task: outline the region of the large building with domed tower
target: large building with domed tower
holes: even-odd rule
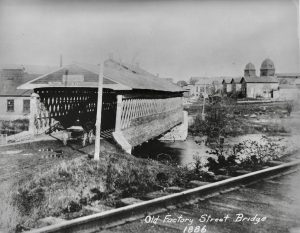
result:
[[[267,58],[262,62],[259,75],[257,75],[255,67],[253,63],[248,63],[245,67],[244,71],[244,75],[241,77],[232,78],[230,84],[232,87],[231,92],[223,93],[229,96],[234,96],[240,98],[249,98],[280,99],[293,99],[298,98],[299,94],[299,89],[297,86],[297,82],[300,81],[300,73],[275,73],[275,65],[271,59]],[[224,79],[223,85],[227,85],[226,84]],[[227,89],[223,86],[223,90]]]
[[[225,94],[236,97],[241,98],[274,98],[278,92],[279,88],[279,82],[275,74],[275,68],[274,64],[271,60],[267,58],[262,63],[260,68],[260,72],[259,76],[257,75],[255,65],[251,62],[246,65],[244,69],[244,75],[240,77],[232,78],[230,83],[232,87],[231,93],[225,93]]]
[[[274,63],[271,59],[267,58],[261,63],[260,69],[257,72],[254,64],[250,62],[245,66],[242,76],[228,77],[221,76],[217,77],[192,77],[188,86],[189,90],[189,96],[201,96],[200,92],[203,88],[198,87],[201,85],[206,87],[210,86],[214,87],[211,90],[210,95],[220,94],[228,97],[241,99],[245,98],[254,99],[258,99],[285,100],[293,100],[300,99],[300,73],[276,73],[276,69]]]
[[[256,75],[256,71],[255,67],[252,63],[248,63],[245,68],[244,73],[244,77],[240,80],[241,86],[241,96],[247,98],[274,98],[279,89],[279,82],[275,74],[275,68],[274,64],[271,60],[267,58],[262,63],[260,69],[260,75],[258,76]]]

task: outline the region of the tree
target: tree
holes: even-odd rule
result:
[[[292,102],[288,102],[286,106],[286,109],[288,113],[288,115],[289,117],[293,109],[293,105]]]
[[[181,87],[186,86],[188,85],[186,81],[182,80],[181,80],[177,82],[177,85]]]

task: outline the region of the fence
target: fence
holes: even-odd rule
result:
[[[26,131],[29,129],[27,128],[23,130],[19,129],[0,129],[0,134],[4,134],[10,136],[8,135],[12,135],[17,134],[21,132]]]

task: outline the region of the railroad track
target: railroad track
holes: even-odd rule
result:
[[[293,204],[293,197],[285,196],[285,192],[278,192],[275,187],[287,185],[283,178],[299,173],[300,160],[297,160],[272,167],[216,182],[151,200],[91,215],[30,231],[32,233],[42,233],[94,232],[194,232],[288,232],[289,228],[300,226],[300,206]],[[299,215],[295,216],[292,214],[295,210]],[[242,221],[234,221],[238,217]],[[284,209],[289,213],[283,212],[279,212]],[[226,221],[224,222],[225,217],[228,216]],[[273,207],[274,204],[280,206]],[[269,187],[273,185],[273,189]]]

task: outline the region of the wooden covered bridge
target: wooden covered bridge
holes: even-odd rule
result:
[[[142,69],[138,66],[134,66],[122,63],[110,59],[105,61],[104,66],[103,93],[101,135],[113,135],[114,139],[128,152],[131,153],[131,148],[144,142],[161,135],[183,122],[182,89],[168,80],[160,78]],[[82,64],[72,64],[60,68],[57,70],[39,77],[18,87],[20,89],[29,89],[34,90],[31,101],[31,118],[30,125],[34,134],[49,132],[58,125],[66,129],[71,126],[80,124],[87,133],[92,131],[95,127],[97,106],[98,84],[98,79],[99,67],[97,66]]]

